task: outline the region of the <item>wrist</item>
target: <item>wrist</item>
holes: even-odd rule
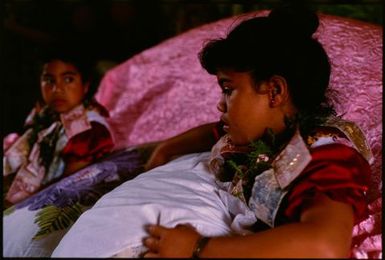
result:
[[[211,238],[209,237],[201,236],[197,241],[194,248],[192,255],[192,258],[196,258],[194,259],[200,258],[200,255],[208,243]]]

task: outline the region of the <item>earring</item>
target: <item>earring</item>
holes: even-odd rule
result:
[[[278,94],[278,87],[274,87],[272,91],[272,95],[273,97]]]
[[[275,86],[272,90],[271,101],[270,99],[270,104],[273,105],[275,104],[275,97],[278,93],[278,88],[276,87]]]

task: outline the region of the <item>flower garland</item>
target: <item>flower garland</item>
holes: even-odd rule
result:
[[[31,128],[32,130],[31,135],[28,140],[30,148],[35,144],[38,138],[38,134],[43,130],[47,128],[55,122],[59,120],[59,114],[49,107],[47,105],[41,109],[35,107],[35,113],[32,119],[32,123],[27,125],[26,128]],[[54,156],[54,152],[57,141],[59,137],[60,128],[58,126],[52,133],[44,137],[40,144],[40,150],[39,163],[44,166],[45,169],[48,170]]]
[[[268,128],[262,138],[252,142],[249,145],[249,153],[241,154],[238,153],[230,156],[229,158],[225,159],[224,170],[227,173],[224,175],[230,176],[233,185],[232,194],[238,197],[246,203],[251,196],[251,192],[255,177],[272,167],[272,163],[279,152],[285,146],[293,132],[292,129],[288,129],[281,135],[274,134],[272,130]]]
[[[294,134],[295,131],[298,127],[302,136],[307,137],[303,140],[310,146],[314,138],[311,137],[317,135],[317,127],[321,126],[327,120],[329,116],[334,114],[334,109],[326,109],[322,112],[314,113],[297,113],[293,118],[285,117],[286,130],[280,134],[275,134],[269,127],[260,139],[252,142],[248,145],[249,151],[248,153],[235,153],[226,158],[223,169],[223,176],[226,176],[220,180],[223,181],[231,181],[233,186],[231,193],[245,202],[248,202],[254,182],[255,177],[272,167],[272,163],[281,150],[285,148],[287,144]]]

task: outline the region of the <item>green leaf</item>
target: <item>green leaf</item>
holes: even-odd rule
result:
[[[83,212],[80,204],[77,203],[73,205],[67,206],[62,208],[51,205],[45,207],[39,211],[36,215],[35,222],[39,227],[38,231],[32,239],[35,240],[42,238],[51,233],[55,231],[67,229],[69,227],[74,223]]]
[[[225,162],[235,171],[235,174],[241,178],[245,177],[244,176],[244,173],[243,172],[237,164],[232,160],[229,160]]]
[[[9,215],[15,211],[15,206],[12,206],[8,208],[3,211],[3,216],[5,216]]]

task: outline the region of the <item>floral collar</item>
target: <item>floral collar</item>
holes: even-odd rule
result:
[[[251,190],[254,184],[255,178],[262,173],[272,169],[278,185],[281,189],[285,189],[298,176],[311,160],[309,149],[318,146],[330,143],[341,143],[354,148],[364,156],[370,164],[373,157],[370,149],[360,128],[354,123],[350,121],[344,120],[339,117],[331,117],[316,131],[304,138],[300,133],[297,127],[291,138],[286,143],[282,149],[273,148],[262,141],[256,141],[247,146],[238,147],[232,144],[229,135],[223,136],[212,149],[209,164],[210,171],[214,174],[219,181],[232,183],[227,188],[230,193],[247,203],[251,195]],[[323,127],[337,129],[337,131],[323,130]]]
[[[85,107],[81,104],[70,111],[69,112],[60,114],[60,119],[62,123],[65,130],[66,134],[69,139],[77,134],[85,131],[89,129],[91,129],[91,125],[88,119],[87,115],[87,111]]]
[[[222,182],[231,182],[228,191],[235,196],[239,198],[246,203],[251,195],[251,190],[254,184],[254,178],[266,171],[270,169],[274,169],[274,174],[279,186],[283,189],[287,187],[302,171],[311,160],[310,154],[306,144],[297,129],[293,136],[280,152],[275,152],[267,145],[261,141],[254,142],[250,145],[246,147],[237,147],[231,144],[231,138],[227,135],[223,136],[213,148],[209,162],[209,167],[212,173]]]

